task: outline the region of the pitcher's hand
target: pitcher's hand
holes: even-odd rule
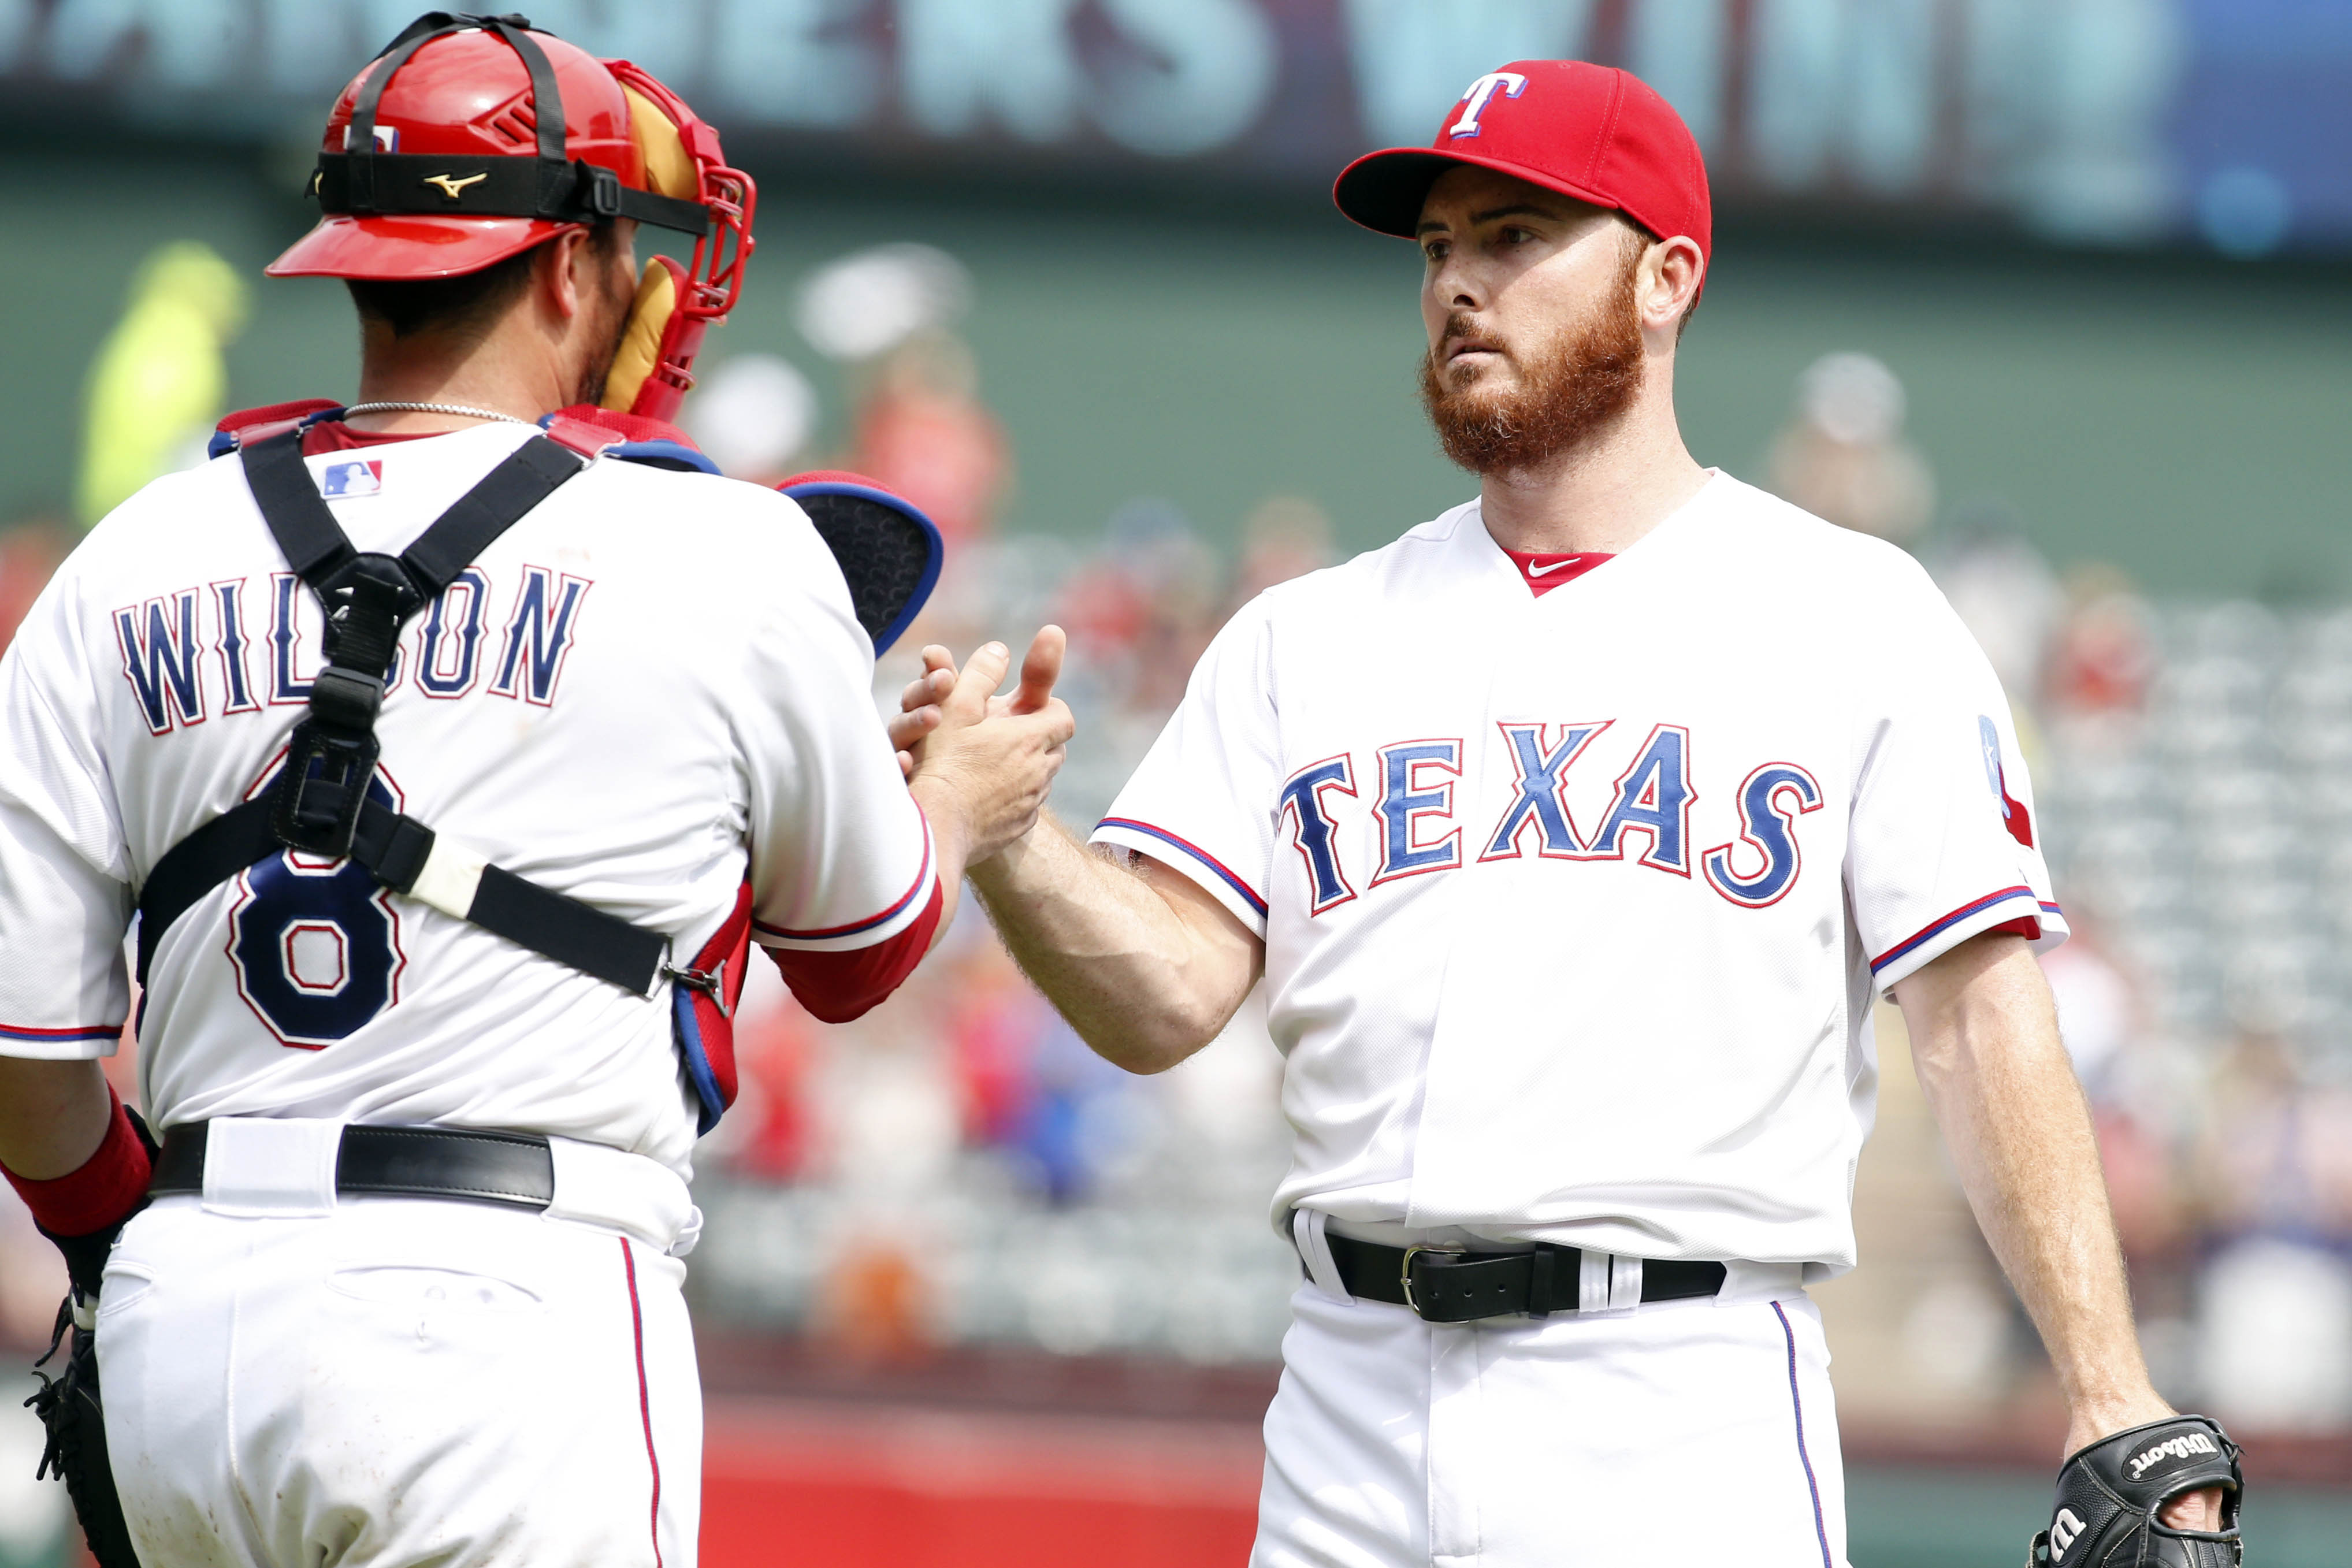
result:
[[[2115,1431],[2174,1415],[2175,1412],[2150,1391],[2145,1399],[2129,1408],[2095,1414],[2076,1411],[2072,1420],[2063,1452],[2071,1455]],[[2218,1486],[2185,1492],[2164,1504],[2158,1516],[2169,1528],[2211,1531],[2221,1529],[2222,1492]]]
[[[903,689],[900,712],[890,720],[887,729],[904,776],[911,778],[925,738],[939,726],[942,717],[941,705],[955,688],[959,672],[949,648],[932,644],[922,650],[924,672]],[[991,697],[989,706],[991,714],[1039,712],[1050,699],[1066,652],[1066,637],[1060,627],[1049,625],[1038,631],[1024,660],[1020,686],[1010,697]]]
[[[1000,643],[986,644],[951,679],[940,700],[922,705],[937,710],[921,739],[908,752],[909,785],[938,832],[950,833],[957,842],[941,846],[942,869],[952,856],[963,867],[986,859],[1029,831],[1038,819],[1076,726],[1069,709],[1051,693],[1064,642],[1058,628],[1048,628],[1033,644],[1019,689],[1010,700],[991,697],[1005,676],[1010,652]],[[953,669],[951,664],[926,672],[926,684]]]

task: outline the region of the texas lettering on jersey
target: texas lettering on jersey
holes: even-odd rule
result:
[[[1268,1218],[1287,1237],[1294,1208],[1347,1222],[1544,1241],[1633,1256],[1796,1260],[1832,1273],[1853,1262],[1849,1184],[1874,1106],[1875,1000],[1962,941],[1994,931],[2052,943],[2066,931],[2036,832],[2031,781],[1997,677],[1948,604],[1912,558],[1719,474],[1632,546],[1580,572],[1507,552],[1470,501],[1349,562],[1274,586],[1239,612],[1204,653],[1180,707],[1092,837],[1185,878],[1263,942],[1267,1029],[1285,1058],[1284,1111],[1297,1138]]]
[[[1402,878],[1459,869],[1470,854],[1480,863],[1522,858],[1581,862],[1624,860],[1629,839],[1637,846],[1636,865],[1705,883],[1734,906],[1759,910],[1781,900],[1803,869],[1796,830],[1799,818],[1822,807],[1825,795],[1811,771],[1793,762],[1767,762],[1749,769],[1735,793],[1738,837],[1702,850],[1692,847],[1692,735],[1685,726],[1657,723],[1614,781],[1590,829],[1580,825],[1569,794],[1591,770],[1579,765],[1614,721],[1502,721],[1497,727],[1517,778],[1507,805],[1472,837],[1456,811],[1456,788],[1465,767],[1462,740],[1423,739],[1374,746],[1362,774],[1370,784],[1375,861],[1360,883],[1368,891]],[[1344,862],[1342,815],[1363,799],[1353,753],[1323,759],[1296,771],[1280,789],[1278,813],[1306,881],[1309,913],[1318,916],[1355,899],[1359,883]]]
[[[277,573],[249,605],[250,579],[239,578],[180,588],[112,611],[110,617],[125,676],[151,733],[161,736],[207,719],[306,703],[323,657],[317,605],[294,574]],[[426,698],[447,700],[467,696],[487,682],[488,694],[551,707],[593,582],[528,563],[503,590],[481,566],[470,567],[408,628],[386,678],[387,698],[411,677]]]

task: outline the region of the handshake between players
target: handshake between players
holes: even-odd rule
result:
[[[1022,668],[1020,685],[1009,698],[993,695],[1007,673],[1010,652],[1001,642],[984,645],[958,670],[948,650],[934,644],[923,650],[925,673],[908,687],[889,731],[902,773],[939,839],[942,865],[972,865],[992,858],[1035,826],[1076,724],[1069,708],[1052,694],[1066,645],[1062,628],[1049,625],[1036,635]]]

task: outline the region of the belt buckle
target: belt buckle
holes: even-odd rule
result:
[[[1405,1247],[1401,1263],[1401,1284],[1406,1305],[1418,1317],[1425,1318],[1415,1298],[1412,1270],[1417,1255],[1432,1252],[1457,1256],[1469,1250],[1463,1247],[1433,1246],[1415,1244]]]

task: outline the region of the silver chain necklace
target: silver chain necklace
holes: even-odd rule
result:
[[[505,422],[536,427],[533,422],[496,411],[470,405],[429,402],[402,401],[378,401],[350,405],[342,410],[344,416],[382,412],[410,411],[447,415]]]

